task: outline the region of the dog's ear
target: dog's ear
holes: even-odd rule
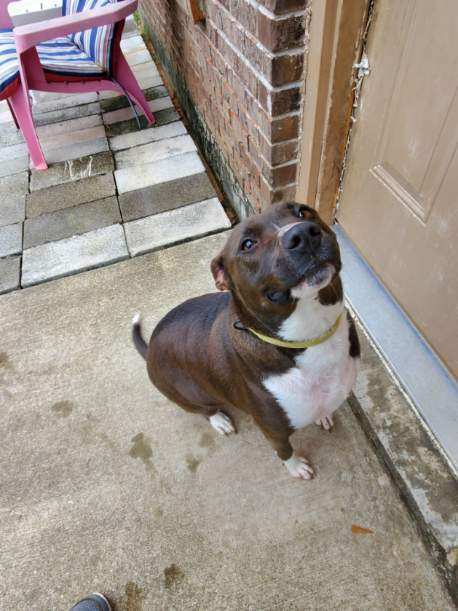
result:
[[[215,282],[216,288],[221,291],[229,290],[227,275],[224,264],[224,259],[223,254],[220,254],[214,258],[211,263],[211,271],[213,275]]]

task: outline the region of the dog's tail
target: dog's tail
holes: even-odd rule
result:
[[[140,314],[136,313],[132,320],[132,336],[133,342],[137,350],[142,357],[146,360],[147,351],[148,347],[141,334]]]

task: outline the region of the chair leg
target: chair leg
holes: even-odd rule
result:
[[[148,121],[148,124],[151,125],[155,123],[155,118],[149,107],[148,103],[132,71],[122,53],[120,53],[117,64],[116,73],[114,74],[114,78],[127,92],[134,101],[143,111]]]
[[[46,170],[48,167],[37,136],[30,107],[30,103],[27,95],[21,86],[19,86],[9,100],[16,120],[26,141],[33,166],[38,170]]]
[[[17,119],[12,106],[9,99],[7,99],[7,104],[9,108],[10,112],[12,116],[17,129],[20,129]]]

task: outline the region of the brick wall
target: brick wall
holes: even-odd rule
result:
[[[168,76],[212,167],[221,180],[224,190],[242,217],[253,209],[259,210],[273,202],[293,198],[295,191],[304,63],[306,56],[309,11],[306,0],[204,0],[206,19],[203,24],[194,24],[179,0],[141,0],[141,13],[156,52]]]

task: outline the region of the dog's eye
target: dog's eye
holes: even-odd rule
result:
[[[287,205],[288,210],[297,218],[308,218],[309,216],[313,216],[313,209],[306,205],[297,203],[291,203]]]
[[[241,244],[241,250],[243,251],[247,251],[252,250],[255,245],[256,245],[256,241],[251,239],[245,239]]]
[[[267,299],[273,303],[278,304],[284,304],[288,302],[290,298],[290,292],[288,291],[279,291],[271,290],[273,291],[268,291],[266,294]]]

